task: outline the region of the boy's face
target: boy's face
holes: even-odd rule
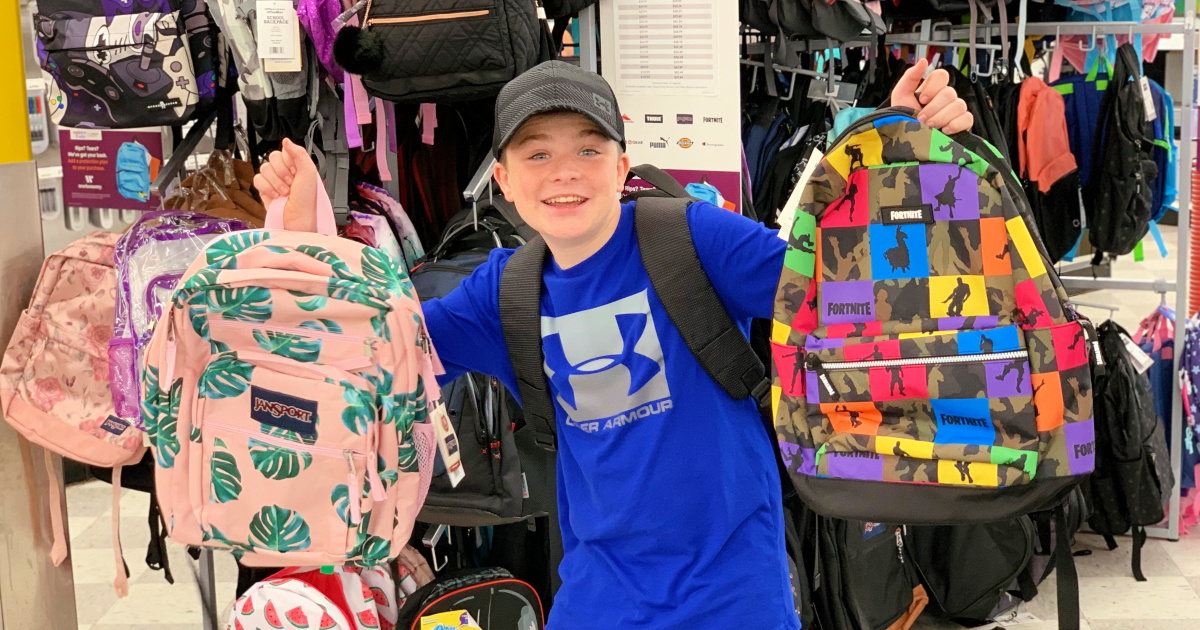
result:
[[[504,150],[501,161],[495,166],[495,175],[506,199],[514,203],[521,217],[551,244],[568,246],[586,244],[614,229],[619,219],[619,201],[630,166],[628,157],[617,142],[607,137],[585,116],[567,111],[536,116],[522,126]]]

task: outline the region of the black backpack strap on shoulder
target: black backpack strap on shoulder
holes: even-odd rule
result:
[[[1056,529],[1055,563],[1057,574],[1057,588],[1059,623],[1059,630],[1080,630],[1080,606],[1078,577],[1073,554],[1071,548],[1071,537],[1069,533],[1065,507],[1060,504],[1053,509]]]
[[[635,229],[643,263],[656,293],[668,315],[691,351],[708,374],[734,399],[754,398],[761,407],[769,404],[770,383],[764,366],[755,354],[748,341],[727,312],[700,263],[686,216],[686,210],[692,200],[647,197],[638,200],[635,210]]]
[[[637,177],[672,197],[694,199],[680,183],[672,176],[657,167],[650,164],[644,164],[631,167],[629,173],[630,177]]]
[[[542,348],[540,300],[542,285],[542,272],[547,250],[544,240],[538,236],[514,252],[503,272],[500,285],[499,306],[501,325],[517,384],[525,420],[534,432],[537,444],[545,450],[556,451],[556,413],[543,367],[544,357]]]

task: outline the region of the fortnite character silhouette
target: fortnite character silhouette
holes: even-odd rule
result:
[[[810,310],[816,311],[818,307],[818,299],[816,294],[814,293],[813,297],[807,304]]]
[[[959,165],[965,165],[971,161],[970,154],[963,148],[951,141],[949,144],[939,149],[942,152],[946,152],[950,153],[951,158],[950,162]]]
[[[839,406],[835,406],[835,411],[845,413],[848,415],[852,427],[859,427],[863,423],[859,420],[860,412],[849,410],[847,406],[843,405]]]
[[[856,144],[845,145],[845,153],[850,159],[850,169],[854,170],[856,162],[859,167],[863,167],[863,153],[860,145]]]
[[[810,234],[804,234],[797,242],[797,248],[798,250],[806,253],[815,254],[815,245]]]
[[[1033,397],[1036,398],[1041,389],[1045,386],[1047,381],[1043,380],[1039,385],[1033,388],[1032,393]]]
[[[848,201],[850,206],[848,217],[848,221],[853,221],[853,216],[856,206],[856,197],[859,189],[856,181],[851,181],[848,189],[838,205],[839,211]]]
[[[999,254],[995,256],[996,259],[1001,260],[1008,256],[1010,252],[1010,244],[1006,241],[1002,250]]]
[[[875,360],[882,360],[885,358],[881,350],[881,348],[877,343],[873,347],[873,351],[871,357]]]
[[[1039,318],[1047,313],[1036,307],[1035,307],[1027,313],[1019,307],[1015,309],[1016,311],[1017,319],[1028,326],[1035,326]]]
[[[970,469],[970,462],[960,461],[955,463],[955,468],[959,473],[962,481],[974,484]]]
[[[798,356],[800,349],[797,347],[788,352],[780,356],[785,357],[796,357],[793,367],[793,372],[791,380],[791,387],[794,391],[799,374],[804,366],[804,362],[800,360]]]
[[[897,441],[894,446],[893,450],[893,454],[900,457],[906,457],[910,456],[901,448],[899,441]]]
[[[1073,350],[1077,347],[1079,341],[1083,340],[1085,335],[1083,328],[1079,327],[1071,343],[1068,347],[1068,349]]]
[[[950,303],[947,311],[948,317],[960,317],[966,301],[971,296],[971,290],[970,285],[966,283],[959,276],[956,286],[948,297],[942,303]]]
[[[1028,454],[1022,454],[1018,459],[1010,463],[1009,465],[1024,471],[1027,463]]]
[[[945,207],[949,209],[949,217],[954,218],[954,210],[958,200],[954,192],[957,181],[963,176],[961,169],[956,175],[948,179],[943,190],[934,197],[938,208]]]
[[[980,345],[980,349],[981,353],[992,353],[994,346],[994,342],[985,335],[981,335]]]
[[[899,396],[906,396],[905,387],[902,377],[902,368],[900,367],[887,368],[891,375],[891,380],[889,388],[890,395],[896,395],[897,387],[899,390]]]
[[[893,272],[900,270],[908,273],[910,265],[910,252],[907,243],[906,243],[908,236],[901,228],[901,226],[897,226],[896,233],[896,237],[897,243],[896,247],[887,249],[884,253],[884,257],[891,266]]]
[[[1019,389],[1024,376],[1024,369],[1022,361],[1014,361],[1006,364],[1004,370],[994,379],[1003,383],[1009,373],[1015,369],[1017,372],[1017,378],[1016,382]]]

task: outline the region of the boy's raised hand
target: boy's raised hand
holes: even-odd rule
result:
[[[973,126],[973,117],[967,110],[966,104],[949,85],[949,74],[943,69],[934,70],[928,77],[924,77],[928,64],[927,60],[921,59],[913,67],[906,71],[891,92],[890,101],[893,106],[904,106],[918,111],[917,119],[949,135],[968,130]]]
[[[317,232],[316,210],[317,186],[322,185],[315,165],[305,149],[284,138],[281,150],[272,152],[254,179],[254,186],[258,191],[265,207],[269,208],[274,200],[282,197],[288,199],[284,208],[284,229],[294,231]]]

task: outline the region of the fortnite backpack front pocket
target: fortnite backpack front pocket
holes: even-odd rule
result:
[[[858,343],[829,347],[843,340],[812,340],[827,346],[806,356],[806,391],[810,425],[825,425],[828,439],[817,447],[817,475],[864,480],[992,486],[1008,486],[1026,483],[1036,474],[1040,442],[1032,403],[1031,370],[1019,329],[1013,326],[984,331],[953,331],[942,333],[913,333],[869,338]]]

